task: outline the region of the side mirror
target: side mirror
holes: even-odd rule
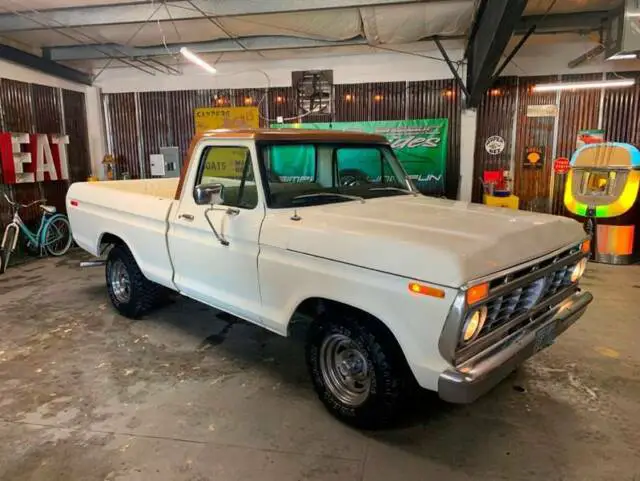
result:
[[[213,183],[209,184],[201,184],[195,187],[195,203],[198,205],[218,205],[223,203],[223,195],[224,185],[217,183]]]

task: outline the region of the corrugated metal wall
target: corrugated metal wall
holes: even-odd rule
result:
[[[455,198],[458,183],[459,169],[459,156],[460,92],[454,86],[453,80],[436,81],[375,83],[335,85],[331,112],[298,117],[295,90],[290,87],[262,89],[210,90],[193,90],[162,92],[105,94],[108,128],[111,135],[111,145],[121,172],[128,171],[132,178],[149,177],[149,154],[158,153],[160,146],[178,145],[182,155],[186,155],[190,140],[195,130],[193,112],[195,108],[214,106],[259,106],[260,126],[265,127],[282,117],[284,122],[291,123],[391,120],[443,117],[448,118],[450,124],[447,169],[447,195]]]
[[[518,79],[514,77],[500,79],[486,95],[478,109],[477,118],[476,146],[474,151],[475,173],[473,181],[473,187],[472,198],[474,202],[481,202],[483,190],[480,180],[484,171],[511,170],[511,160],[515,152],[515,145],[513,141],[514,120],[515,116],[518,96]],[[488,153],[485,146],[487,139],[497,136],[505,140],[504,150],[500,153]]]
[[[7,132],[41,133],[50,134],[68,134],[71,142],[67,145],[70,181],[86,180],[90,171],[87,128],[84,93],[0,78],[0,131]],[[64,200],[68,186],[68,181],[48,182],[13,185],[0,184],[0,192],[6,192],[17,201],[25,204],[41,198],[46,198],[49,204],[54,205],[62,212],[65,208]],[[4,199],[0,197],[0,229],[10,220],[10,210]],[[37,206],[21,212],[24,221],[31,222],[39,219],[40,213]],[[0,170],[0,183],[2,178]]]
[[[578,130],[604,128],[606,140],[640,144],[640,85],[622,89],[564,91],[547,93],[534,93],[531,88],[536,84],[563,81],[602,80],[602,74],[587,74],[509,79],[503,79],[494,87],[501,90],[500,95],[492,95],[490,91],[478,111],[478,125],[474,164],[474,178],[479,178],[485,170],[513,169],[515,176],[514,193],[519,196],[521,209],[558,214],[565,214],[563,202],[565,176],[553,173],[553,160],[559,157],[570,157],[575,150]],[[541,147],[546,156],[543,169],[534,169],[523,166],[527,147]],[[556,104],[559,114],[555,117],[527,117],[527,108],[532,105],[543,105]],[[497,157],[486,153],[484,145],[490,135],[499,135],[506,140],[505,151]],[[473,201],[481,201],[481,185],[475,182]],[[636,72],[618,75],[639,78]]]

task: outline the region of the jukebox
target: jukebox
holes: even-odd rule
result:
[[[572,214],[585,221],[585,228],[592,236],[592,253],[594,261],[612,264],[629,264],[640,260],[640,197],[639,193],[640,177],[640,151],[631,144],[607,142],[596,144],[587,144],[577,150],[571,160],[571,169],[568,174],[565,188],[564,201],[566,207]]]

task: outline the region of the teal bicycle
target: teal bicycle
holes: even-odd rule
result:
[[[69,249],[73,241],[69,222],[66,216],[57,212],[55,207],[44,204],[46,200],[38,200],[28,204],[20,204],[12,201],[5,193],[4,197],[11,206],[13,211],[13,221],[7,225],[2,239],[0,261],[0,274],[4,273],[7,269],[10,257],[16,248],[20,232],[27,238],[27,249],[40,255],[48,254],[54,256],[63,256]],[[37,232],[31,231],[22,220],[19,214],[20,209],[27,208],[39,204],[42,214]]]

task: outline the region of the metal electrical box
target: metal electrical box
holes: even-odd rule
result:
[[[150,155],[151,177],[157,177],[173,178],[181,176],[180,175],[182,164],[180,153],[178,147],[161,147],[159,150],[160,154],[154,154]]]

